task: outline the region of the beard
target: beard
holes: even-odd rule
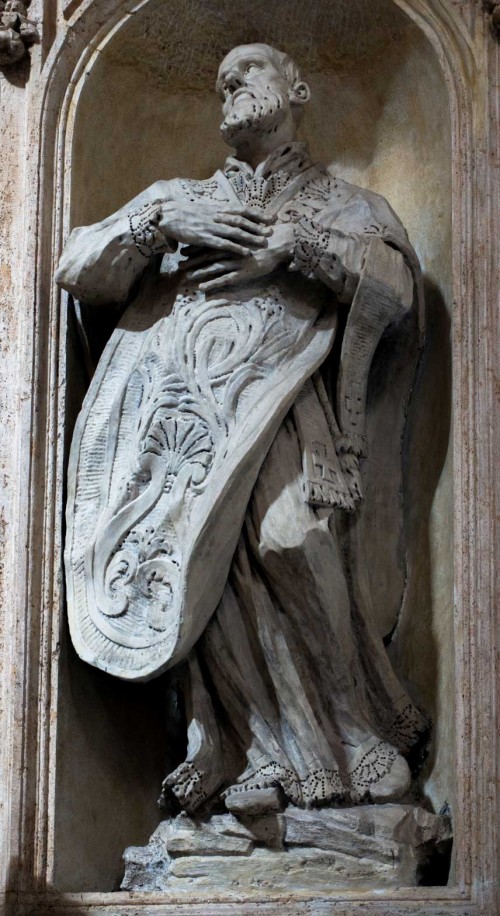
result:
[[[254,90],[243,92],[235,98],[221,125],[220,129],[223,140],[230,146],[238,145],[248,136],[258,133],[263,134],[270,133],[286,119],[289,106],[289,100],[286,94],[267,89],[265,93],[258,93]]]

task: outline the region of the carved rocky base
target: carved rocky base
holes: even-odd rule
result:
[[[283,812],[243,818],[228,814],[216,815],[205,821],[194,820],[184,814],[160,824],[146,847],[130,847],[124,852],[125,872],[122,889],[137,891],[173,891],[185,890],[218,893],[253,894],[309,891],[326,892],[336,889],[369,889],[418,885],[421,870],[432,857],[446,846],[451,838],[450,820],[410,805],[384,804],[342,809],[305,810],[289,807]]]

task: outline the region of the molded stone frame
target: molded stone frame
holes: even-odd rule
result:
[[[59,894],[51,888],[57,672],[62,595],[61,564],[63,471],[62,414],[66,379],[59,294],[51,278],[60,252],[68,205],[68,155],[65,141],[74,117],[79,86],[106,42],[147,0],[34,0],[30,12],[42,26],[42,43],[33,50],[30,82],[24,86],[13,79],[1,85],[0,118],[4,132],[1,207],[5,286],[0,380],[3,439],[0,452],[4,541],[1,626],[2,714],[0,842],[0,875],[8,913],[129,916],[197,914],[201,916],[279,912],[339,916],[409,916],[416,913],[437,916],[493,916],[500,911],[498,824],[499,669],[495,641],[498,628],[497,581],[499,546],[496,539],[499,487],[497,460],[500,444],[495,373],[500,355],[498,317],[500,247],[498,161],[500,147],[499,102],[500,49],[491,32],[487,12],[481,0],[393,0],[426,34],[436,50],[448,86],[452,116],[454,321],[453,326],[453,379],[456,669],[457,717],[455,843],[456,876],[453,886],[280,899],[229,900],[121,893]]]

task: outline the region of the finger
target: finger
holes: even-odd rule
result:
[[[189,258],[179,262],[178,269],[184,271],[191,271],[196,267],[210,264],[216,260],[220,260],[220,251],[211,249],[198,256]]]
[[[243,229],[255,235],[270,235],[273,231],[271,227],[253,221],[241,215],[237,215],[232,213],[220,213],[215,218],[215,222],[223,223],[226,225]]]
[[[217,236],[208,236],[206,240],[207,245],[213,248],[238,255],[240,257],[248,257],[251,253],[250,249],[228,239]]]
[[[241,243],[254,247],[267,247],[268,243],[267,239],[262,235],[247,231],[243,229],[220,222],[217,226],[212,227],[212,231],[218,236],[225,238],[233,239]]]
[[[235,269],[240,269],[241,263],[237,261],[222,261],[197,270],[191,271],[187,274],[187,278],[195,280],[207,278],[223,273],[234,272]]]
[[[210,280],[199,285],[199,289],[205,292],[208,292],[214,289],[220,289],[229,287],[244,279],[244,273],[241,271],[234,271],[214,279]]]
[[[270,224],[276,221],[276,217],[271,215],[266,214],[259,210],[254,209],[250,207],[244,207],[238,210],[232,210],[224,211],[231,215],[242,216],[254,222],[261,222],[265,224]]]

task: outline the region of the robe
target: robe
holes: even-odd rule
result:
[[[324,166],[312,164],[305,146],[297,142],[278,149],[254,170],[230,157],[223,171],[207,181],[158,182],[103,223],[73,231],[61,261],[57,281],[79,300],[93,304],[126,301],[135,282],[141,285],[101,358],[75,431],[71,456],[66,561],[71,633],[81,657],[119,676],[142,679],[179,664],[189,733],[186,759],[167,777],[163,789],[190,811],[224,795],[277,786],[289,802],[302,806],[375,800],[391,773],[402,772],[395,794],[408,788],[400,758],[421,740],[429,724],[410,699],[390,666],[359,565],[361,529],[352,521],[363,498],[363,463],[370,449],[366,425],[367,376],[379,340],[387,328],[418,307],[418,265],[401,224],[384,199],[337,179]],[[216,300],[211,313],[179,275],[181,248],[160,260],[143,230],[158,199],[212,202],[226,209],[236,204],[257,208],[293,225],[296,239],[293,261],[263,281]],[[261,311],[262,323],[249,322],[244,331],[255,347],[240,373],[224,335],[192,346],[194,328],[227,315],[242,326],[246,301]],[[192,373],[209,377],[217,351],[217,384],[234,397],[223,461],[213,470],[223,447],[213,430],[225,418],[214,384],[187,391],[171,367],[179,364],[179,341],[186,364],[195,351]],[[198,535],[176,561],[176,528],[187,515]],[[130,469],[137,424],[141,433],[141,459]],[[206,478],[212,474],[212,504],[201,509]],[[181,575],[178,617],[170,612]],[[78,545],[95,526],[92,547]],[[175,415],[176,399],[185,401],[184,413]],[[189,467],[182,489],[179,484],[189,455]],[[150,423],[161,405],[162,422]],[[164,376],[156,380],[160,355]],[[327,370],[334,366],[333,387]]]

